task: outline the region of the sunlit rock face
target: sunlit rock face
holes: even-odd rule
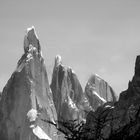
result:
[[[41,55],[41,51],[39,41],[37,37],[33,26],[27,30],[24,41],[24,50],[25,52],[19,61],[16,69],[7,83],[3,90],[0,105],[0,139],[3,140],[42,140],[40,139],[47,140],[56,140],[57,138],[56,133],[56,129],[52,125],[45,122],[43,120],[53,121],[57,120],[57,116],[56,112],[52,98],[52,94],[49,87],[46,69],[45,67],[44,60]]]
[[[52,79],[51,88],[53,96],[53,98],[57,113],[58,117],[58,120],[81,120],[85,118],[85,111],[87,111],[87,112],[91,109],[87,100],[83,92],[82,88],[78,79],[76,75],[73,70],[69,67],[64,66],[63,67],[61,58],[58,54],[55,59],[55,66],[54,66]]]
[[[113,101],[114,103],[117,100],[116,97],[115,93],[110,85],[96,74],[94,75],[92,75],[89,79],[86,85],[85,89],[85,93],[89,102],[90,106],[92,106],[92,107],[94,111],[100,106],[107,102]]]
[[[113,102],[107,103],[106,103],[102,106],[98,108],[95,112],[91,112],[88,114],[86,123],[85,128],[89,130],[94,130],[92,134],[91,133],[87,133],[87,137],[94,139],[104,139],[112,140],[113,139],[133,139],[139,136],[140,137],[139,133],[140,129],[140,56],[137,56],[136,62],[135,65],[135,73],[132,79],[133,80],[129,82],[127,90],[121,93],[118,101],[114,103]]]

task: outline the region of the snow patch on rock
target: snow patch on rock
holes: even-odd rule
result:
[[[29,112],[28,110],[27,116],[30,121],[31,122],[36,120],[38,116],[38,114],[37,110],[33,109],[32,108]]]
[[[100,97],[96,91],[92,91],[92,93],[98,97],[103,103],[106,103],[107,102],[104,98]]]
[[[69,96],[68,98],[68,103],[70,106],[72,108],[77,110],[77,108],[75,104]]]
[[[44,140],[53,140],[42,130],[43,129],[38,126],[37,126],[33,128],[33,132],[39,139]]]

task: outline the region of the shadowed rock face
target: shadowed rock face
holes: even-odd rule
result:
[[[87,121],[85,127],[87,129],[93,130],[95,131],[91,134],[92,133],[87,134],[87,137],[89,137],[93,139],[99,139],[99,136],[102,136],[102,138],[107,139],[111,139],[111,140],[116,138],[117,139],[134,139],[134,137],[139,135],[140,127],[140,56],[137,56],[136,62],[135,65],[135,73],[133,77],[132,81],[129,82],[127,90],[122,92],[120,95],[118,102],[113,103],[106,103],[101,107],[98,108],[97,111],[93,112],[90,112],[87,117]],[[98,130],[96,129],[99,128]]]
[[[0,105],[0,140],[34,140],[49,139],[57,140],[56,133],[56,129],[52,125],[47,123],[41,120],[48,120],[52,121],[57,120],[57,116],[55,108],[53,102],[52,98],[52,94],[49,87],[46,69],[45,67],[44,60],[41,55],[41,52],[38,38],[36,35],[33,27],[28,29],[27,33],[24,40],[24,50],[25,52],[19,61],[17,67],[15,71],[4,88],[2,94]]]
[[[111,102],[109,101],[115,102],[117,100],[116,97],[115,93],[112,88],[111,88],[107,82],[102,79],[97,75],[92,75],[89,79],[86,85],[85,89],[85,93],[89,102],[89,103],[92,107],[94,111],[95,110],[100,106],[107,102]]]
[[[71,68],[63,66],[61,61],[61,57],[60,56],[56,56],[55,60],[55,64],[53,72],[51,87],[53,98],[57,113],[58,117],[58,120],[76,120],[74,119],[83,120],[81,119],[85,118],[85,114],[84,110],[89,111],[90,109],[89,103],[88,103],[86,98],[82,90],[82,88],[78,79],[76,75]]]
[[[135,73],[133,77],[132,81],[129,81],[128,88],[127,90],[122,92],[120,95],[119,100],[119,105],[120,103],[122,107],[124,105],[126,108],[127,104],[128,104],[128,105],[132,103],[134,103],[139,99],[140,95],[140,56],[137,56],[135,66]],[[123,102],[125,102],[125,106],[123,103]]]
[[[1,101],[2,92],[0,92],[0,99]]]

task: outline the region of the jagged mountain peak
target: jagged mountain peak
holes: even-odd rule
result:
[[[0,139],[7,140],[39,140],[44,139],[57,140],[57,130],[51,125],[43,121],[48,120],[53,122],[57,120],[57,116],[52,97],[52,94],[49,85],[46,68],[44,62],[44,60],[41,54],[39,41],[35,31],[35,27],[30,27],[32,28],[28,28],[26,34],[24,38],[24,49],[25,53],[24,53],[19,61],[16,69],[13,73],[11,77],[4,88],[0,102]]]
[[[35,27],[33,26],[29,28],[27,28],[26,33],[24,39],[24,49],[25,53],[29,51],[30,51],[30,49],[34,47],[35,50],[36,48],[39,54],[40,52],[40,48],[41,50],[39,40],[35,30]]]
[[[57,140],[59,136],[56,129],[51,125],[46,123],[44,120],[47,120],[52,122],[64,120],[78,120],[79,122],[85,120],[86,116],[89,111],[94,111],[100,106],[109,102],[113,101],[113,105],[116,100],[115,94],[113,90],[106,81],[102,79],[99,75],[95,74],[91,75],[88,81],[84,92],[76,74],[72,68],[62,65],[62,60],[60,55],[56,55],[52,78],[52,81],[50,87],[49,84],[45,65],[44,60],[41,54],[41,49],[38,37],[35,30],[34,26],[31,27],[26,29],[26,33],[24,39],[24,53],[18,63],[16,71],[12,75],[4,89],[0,100],[0,138],[7,140],[35,140],[48,139]],[[140,75],[140,55],[136,62],[135,73]],[[139,79],[136,77],[134,80],[137,82]]]
[[[135,67],[135,75],[140,76],[140,56],[139,54],[136,58]]]
[[[128,104],[134,100],[135,100],[135,103],[137,99],[139,100],[138,96],[139,98],[140,96],[139,97],[140,93],[140,56],[139,54],[136,58],[135,65],[135,72],[133,77],[131,81],[129,81],[128,85],[128,89],[120,93],[119,99],[120,103],[124,104],[123,103],[125,100],[125,103],[127,99]],[[126,108],[126,103],[125,106]]]
[[[116,95],[115,93],[109,84],[104,80],[97,74],[92,74],[89,79],[87,83],[85,88],[85,92],[87,96],[91,106],[92,106],[93,110],[95,110],[100,106],[109,101],[109,102],[111,101],[115,102],[117,99],[116,100]]]
[[[84,111],[84,110],[88,111],[91,109],[85,96],[84,95],[80,82],[77,76],[73,70],[73,69],[68,66],[66,66],[62,65],[61,55],[57,55],[55,58],[55,62],[53,72],[51,86],[50,86],[52,91],[53,99],[56,109],[59,121],[62,120],[76,120],[80,121],[85,119],[86,114]]]

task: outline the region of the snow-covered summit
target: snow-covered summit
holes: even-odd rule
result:
[[[31,45],[37,49],[40,54],[40,45],[37,34],[36,33],[34,26],[33,26],[29,28],[27,28],[26,33],[24,39],[24,50],[26,53],[29,49],[30,44]]]

